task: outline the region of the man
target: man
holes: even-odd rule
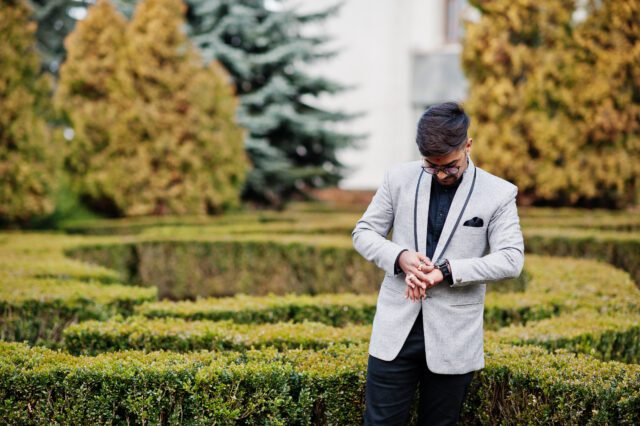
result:
[[[466,135],[471,120],[458,103],[448,102],[430,107],[419,119],[416,142],[423,159],[394,166],[385,172],[383,181],[352,233],[354,248],[367,260],[372,261],[386,273],[379,292],[370,343],[365,393],[364,425],[406,425],[416,386],[420,389],[418,420],[420,425],[448,425],[457,423],[473,372],[484,367],[483,326],[484,301],[487,282],[519,276],[524,264],[524,246],[516,204],[517,186],[476,167],[469,156],[473,140]],[[385,238],[393,227],[392,240]]]

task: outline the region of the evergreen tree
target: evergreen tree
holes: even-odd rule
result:
[[[323,50],[328,38],[303,35],[302,29],[305,24],[326,19],[339,10],[337,6],[317,13],[304,15],[290,9],[268,10],[265,0],[187,0],[190,7],[188,14],[192,38],[203,52],[206,60],[219,59],[232,75],[241,99],[239,121],[249,131],[245,146],[253,164],[244,193],[244,198],[281,207],[292,196],[308,188],[335,185],[343,176],[345,168],[335,156],[339,149],[352,145],[357,136],[339,132],[331,128],[333,124],[355,117],[347,113],[326,111],[314,105],[310,99],[326,93],[335,94],[347,88],[324,78],[308,76],[299,65],[332,57],[336,52]]]
[[[75,29],[65,40],[67,58],[60,70],[60,79],[54,98],[54,103],[64,116],[66,123],[72,131],[65,158],[66,169],[70,172],[71,189],[95,209],[108,214],[116,214],[120,213],[114,199],[119,189],[107,170],[113,166],[114,129],[128,107],[118,93],[120,86],[124,84],[124,57],[121,50],[126,41],[125,34],[127,23],[124,17],[117,12],[109,0],[98,0],[97,4],[90,8],[87,18],[79,22]]]
[[[579,89],[574,91],[575,100],[566,99],[575,121],[580,122],[580,136],[586,146],[575,154],[581,159],[579,166],[585,171],[583,175],[587,181],[580,185],[580,196],[586,199],[594,199],[606,205],[620,207],[640,203],[640,164],[637,160],[640,156],[640,1],[591,0],[587,3],[586,18],[577,28],[571,40],[575,45],[577,59],[573,75],[564,80],[565,86],[576,81]]]
[[[637,2],[618,2],[610,0],[591,2],[581,11],[574,0],[519,0],[515,2],[504,0],[476,0],[471,3],[481,11],[480,22],[468,24],[463,53],[463,65],[470,83],[470,91],[466,106],[474,120],[472,129],[478,142],[475,149],[479,165],[518,184],[523,201],[544,204],[597,205],[619,207],[638,201],[640,165],[627,159],[638,157],[640,149],[638,124],[640,100],[640,81],[637,77],[638,52],[640,29]],[[581,12],[587,17],[583,20],[577,19]]]
[[[64,104],[79,137],[74,144],[74,153],[69,164],[79,183],[78,190],[89,203],[118,215],[181,214],[203,214],[216,212],[239,205],[239,193],[244,181],[246,161],[242,144],[243,132],[234,122],[237,102],[227,73],[216,62],[206,68],[182,30],[185,5],[179,0],[145,0],[138,5],[131,23],[127,25],[106,0],[100,0],[70,38],[68,48],[69,56],[61,70],[60,104]],[[94,54],[85,51],[87,46],[98,43]],[[102,114],[100,120],[88,120],[90,115]]]
[[[76,23],[84,18],[89,8],[93,6],[96,0],[28,0],[34,9],[33,18],[39,23],[36,34],[38,51],[41,53],[42,68],[57,78],[60,66],[66,60],[66,51],[64,45],[64,40],[74,30]],[[111,0],[114,4],[125,16],[130,17],[137,0]]]
[[[6,224],[15,223],[27,226],[31,220],[51,213],[55,207],[53,197],[56,190],[58,171],[60,166],[51,134],[46,122],[47,118],[51,118],[49,100],[51,88],[51,80],[40,74],[40,62],[35,46],[35,37],[36,23],[31,21],[32,10],[26,2],[21,0],[8,0],[0,3],[0,33],[2,37],[0,44],[0,221]]]
[[[243,194],[244,198],[281,207],[295,193],[302,194],[307,188],[334,185],[344,176],[345,168],[336,158],[337,150],[352,145],[359,136],[351,135],[332,130],[335,125],[357,115],[326,111],[313,105],[309,99],[325,94],[337,93],[347,88],[331,81],[307,75],[298,65],[331,57],[335,52],[321,51],[328,38],[302,36],[301,29],[305,24],[326,19],[338,11],[338,6],[309,15],[297,14],[291,10],[274,11],[266,7],[264,0],[185,0],[190,6],[188,13],[189,32],[204,54],[207,63],[216,58],[230,71],[242,101],[238,116],[242,125],[249,130],[245,142],[245,148],[253,165]],[[38,38],[49,70],[55,74],[66,53],[61,42],[90,3],[83,0],[31,0],[39,6],[36,16],[39,21]],[[112,0],[118,9],[129,18],[137,0]]]

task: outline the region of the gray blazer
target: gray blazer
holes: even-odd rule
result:
[[[384,361],[393,360],[401,349],[422,306],[426,359],[429,370],[441,374],[461,374],[484,368],[483,317],[486,282],[520,276],[524,262],[524,246],[516,204],[517,186],[477,167],[470,161],[454,197],[432,260],[446,258],[450,261],[453,285],[442,282],[428,290],[426,300],[415,302],[404,298],[405,272],[395,275],[394,266],[396,258],[402,249],[415,250],[416,238],[419,252],[426,253],[426,243],[429,201],[432,175],[422,172],[420,161],[403,163],[386,170],[383,181],[352,233],[354,247],[364,257],[386,272],[380,288],[369,347],[369,354]],[[474,188],[455,232],[451,234],[472,185],[474,170],[477,174]],[[464,226],[463,222],[475,217],[482,218],[484,223],[481,227]],[[444,253],[444,245],[451,235],[451,240]],[[393,229],[391,240],[387,239],[388,232]]]

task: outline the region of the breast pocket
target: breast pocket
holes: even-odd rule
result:
[[[487,226],[485,225],[481,227],[459,226],[456,230],[451,240],[450,246],[447,250],[447,255],[451,256],[452,255],[458,258],[463,258],[481,256],[488,244]]]
[[[477,236],[478,235],[485,235],[487,232],[487,227],[488,226],[484,225],[480,227],[468,226],[464,226],[464,225],[459,227],[459,232],[464,235],[464,234]]]

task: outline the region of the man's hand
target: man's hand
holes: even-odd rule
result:
[[[433,287],[443,281],[444,278],[442,272],[438,269],[431,266],[431,271],[425,274],[423,281],[424,287],[418,286],[412,288],[408,285],[405,291],[405,298],[410,298],[412,302],[418,299],[424,300],[426,296],[426,289]]]
[[[408,250],[401,254],[398,262],[400,267],[406,273],[405,281],[407,284],[406,297],[411,297],[412,301],[417,299],[426,295],[425,291],[427,287],[428,279],[428,273],[434,269],[433,263],[431,261],[427,256],[421,253]]]

